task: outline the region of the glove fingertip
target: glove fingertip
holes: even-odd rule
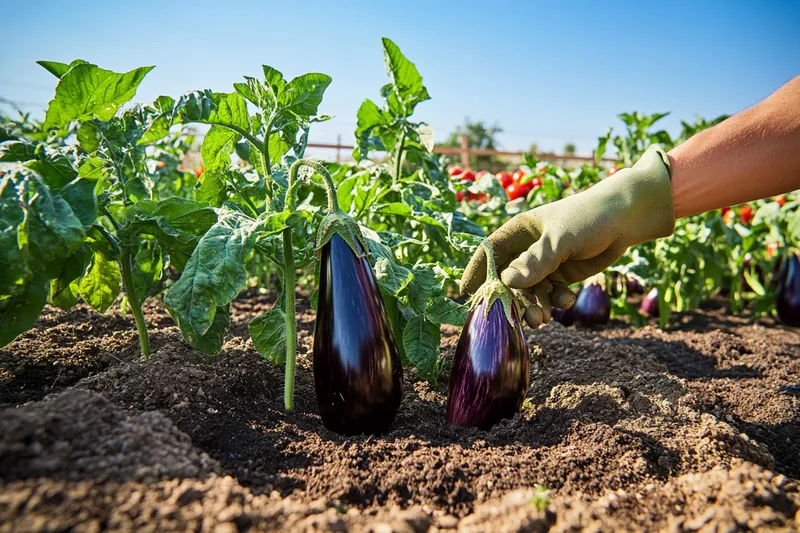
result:
[[[515,268],[510,266],[501,272],[501,281],[510,288],[523,289],[530,287],[532,285],[528,282],[528,278]]]

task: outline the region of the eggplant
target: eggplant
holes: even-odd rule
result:
[[[779,319],[785,324],[794,327],[800,327],[800,259],[796,253],[788,253],[784,259],[781,269],[778,275],[778,288],[776,294],[776,308]]]
[[[658,288],[653,288],[647,295],[643,300],[640,306],[640,312],[647,316],[656,318],[659,317],[658,294]]]
[[[357,239],[352,239],[350,245],[338,234],[333,234],[329,241],[322,246],[317,311],[314,338],[313,358],[315,386],[319,410],[324,425],[331,430],[344,435],[373,434],[385,433],[390,427],[401,404],[403,375],[400,355],[373,272],[364,253],[364,245]]]
[[[626,289],[627,295],[644,294],[645,290],[643,286],[639,280],[631,276],[626,276]]]
[[[483,245],[487,252],[488,263],[487,280],[473,296],[471,308],[457,345],[450,375],[447,409],[447,421],[451,424],[487,430],[503,419],[510,418],[518,413],[524,401],[529,385],[529,355],[519,314],[513,295],[497,278],[491,248],[485,240]]]
[[[583,287],[573,306],[575,321],[587,326],[599,325],[606,324],[610,318],[611,302],[609,295],[600,283],[592,282]]]

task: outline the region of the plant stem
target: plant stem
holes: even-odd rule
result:
[[[323,177],[324,187],[326,191],[328,206],[328,213],[334,213],[340,211],[335,185],[330,174],[325,166],[317,162],[303,159],[299,159],[291,166],[288,179],[287,196],[286,206],[289,207],[289,193],[295,183],[300,167],[307,166],[313,169]],[[294,208],[293,203],[290,208]]]
[[[150,350],[149,337],[145,320],[143,314],[141,304],[135,292],[135,285],[133,279],[133,260],[128,247],[123,247],[122,254],[120,260],[122,268],[123,284],[127,297],[129,306],[135,320],[139,336],[142,356],[145,360],[149,357],[151,352]]]
[[[284,272],[285,327],[287,348],[285,370],[285,386],[284,395],[285,409],[289,411],[293,410],[293,397],[296,361],[296,327],[295,304],[295,267],[293,258],[292,237],[292,228],[285,228],[283,232]]]
[[[403,129],[399,143],[398,147],[398,151],[396,161],[395,175],[393,180],[393,184],[397,184],[399,182],[401,170],[405,139],[406,139],[406,133]]]
[[[263,155],[265,164],[265,173],[267,177],[271,178],[271,163],[269,151],[269,139],[272,128],[274,124],[278,117],[277,113],[276,115],[272,116],[266,125],[263,144],[263,147],[261,151]]]
[[[486,281],[500,281],[496,271],[496,266],[495,262],[493,249],[487,238],[481,242],[481,246],[484,250],[487,262],[487,268]]]

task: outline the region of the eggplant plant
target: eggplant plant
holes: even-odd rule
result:
[[[607,323],[610,317],[611,305],[611,299],[605,287],[605,277],[601,274],[590,279],[585,283],[577,297],[575,303],[572,308],[575,321],[587,326],[602,325]]]
[[[487,239],[481,245],[487,256],[487,280],[473,295],[468,316],[457,345],[450,376],[447,410],[448,423],[458,425],[487,429],[503,419],[512,417],[520,410],[529,386],[529,356],[515,296],[499,279],[496,270],[493,251]]]
[[[148,165],[145,146],[154,140],[148,132],[163,108],[171,106],[172,99],[162,96],[152,105],[120,110],[134,95],[140,82],[153,67],[142,67],[126,73],[114,73],[78,59],[71,63],[39,62],[60,80],[40,131],[18,128],[19,135],[5,135],[0,150],[0,161],[15,165],[2,179],[0,198],[4,241],[0,263],[9,265],[0,275],[0,346],[33,325],[46,302],[67,310],[81,298],[94,309],[105,313],[124,289],[123,303],[131,312],[136,323],[143,358],[150,354],[149,338],[142,310],[143,301],[164,289],[169,265],[180,269],[202,234],[216,221],[216,214],[204,204],[178,197],[157,201],[153,195],[155,177]]]

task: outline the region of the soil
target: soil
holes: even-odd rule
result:
[[[252,293],[233,302],[233,324],[220,356],[210,359],[187,346],[158,300],[149,301],[146,312],[154,355],[141,362],[133,319],[111,312],[102,316],[80,305],[68,313],[48,307],[36,326],[0,352],[0,532],[11,531],[348,531],[397,532],[476,531],[800,531],[800,402],[795,385],[800,384],[800,332],[771,322],[729,317],[718,307],[680,316],[677,325],[663,331],[652,325],[637,330],[619,322],[594,330],[567,328],[555,323],[527,333],[531,356],[531,388],[522,413],[487,432],[448,426],[445,422],[446,372],[434,387],[406,370],[404,400],[392,430],[382,437],[342,437],[325,429],[317,413],[310,360],[314,318],[305,298],[298,312],[298,369],[294,412],[283,411],[283,372],[258,355],[248,337],[247,321],[271,307],[271,298]],[[442,353],[451,360],[459,330],[443,326]]]

